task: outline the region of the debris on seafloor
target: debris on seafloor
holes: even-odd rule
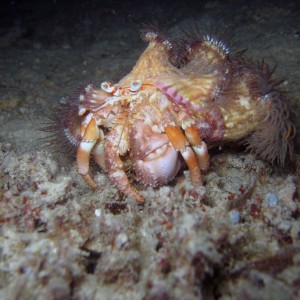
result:
[[[88,299],[92,298],[111,299],[112,295],[117,299],[162,299],[196,299],[217,295],[222,299],[230,299],[233,294],[250,298],[268,296],[275,299],[284,294],[291,298],[299,293],[299,280],[295,274],[300,272],[298,240],[300,232],[300,225],[297,219],[300,204],[294,199],[296,190],[295,178],[289,175],[275,176],[266,163],[253,159],[252,155],[240,155],[222,154],[212,157],[212,170],[204,178],[207,186],[194,189],[187,171],[175,186],[156,189],[144,189],[141,193],[148,201],[144,208],[138,208],[133,201],[115,200],[118,192],[103,173],[95,176],[102,193],[91,193],[76,177],[76,171],[73,166],[68,175],[58,174],[56,161],[45,150],[25,154],[17,157],[9,146],[1,145],[2,198],[0,212],[2,248],[1,256],[2,284],[0,292],[1,299],[13,299],[5,296],[42,299],[67,299],[72,294],[75,299]],[[18,189],[9,189],[15,185]],[[17,184],[21,179],[22,185]]]

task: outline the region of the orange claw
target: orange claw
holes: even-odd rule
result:
[[[180,150],[186,148],[189,144],[181,130],[177,127],[173,126],[166,126],[165,129],[166,135],[167,133],[168,138],[174,147],[178,150]]]
[[[194,146],[194,145],[198,145],[202,142],[201,138],[200,131],[197,127],[193,126],[189,126],[191,127],[186,128],[185,133],[185,135],[190,143]]]
[[[189,126],[185,131],[185,135],[192,146],[193,149],[197,157],[199,165],[201,170],[207,170],[209,167],[209,156],[207,147],[206,142],[202,141],[200,131],[197,127],[193,126]]]
[[[95,189],[96,185],[94,181],[88,172],[89,172],[89,160],[91,152],[96,143],[99,138],[99,130],[94,119],[92,118],[87,127],[84,133],[82,141],[81,141],[77,151],[77,159],[78,173],[82,175],[83,178],[92,189]]]
[[[176,149],[180,151],[187,165],[190,172],[191,178],[193,183],[198,185],[202,185],[202,179],[201,172],[196,155],[190,146],[188,141],[182,132],[178,127],[172,126],[166,126],[165,131],[167,135],[169,140]]]

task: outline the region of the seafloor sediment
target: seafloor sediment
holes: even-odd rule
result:
[[[156,189],[138,186],[147,204],[139,207],[133,199],[124,198],[110,182],[106,174],[94,166],[92,170],[98,187],[94,193],[84,183],[78,174],[72,157],[43,147],[45,133],[37,131],[64,98],[81,82],[115,81],[123,76],[133,65],[145,46],[138,38],[137,25],[132,16],[114,6],[102,6],[101,18],[81,17],[73,28],[74,21],[59,22],[62,12],[54,19],[43,18],[43,26],[32,29],[35,19],[21,20],[18,28],[7,27],[0,37],[1,82],[0,117],[0,164],[1,185],[0,198],[0,299],[271,299],[300,299],[300,220],[299,177],[300,173],[299,138],[295,139],[296,148],[295,161],[284,168],[273,166],[235,148],[215,149],[211,151],[211,166],[204,176],[204,187],[193,187],[187,171],[181,173],[170,185]],[[247,54],[255,59],[263,58],[272,65],[277,64],[276,77],[285,79],[282,85],[287,92],[286,97],[297,114],[300,94],[299,79],[300,35],[298,22],[299,6],[291,1],[280,5],[275,2],[253,3],[234,1],[207,1],[191,10],[177,6],[173,14],[161,6],[156,6],[152,14],[161,22],[168,17],[167,25],[175,37],[184,28],[195,22],[201,27],[208,28],[215,22],[221,27],[227,27],[235,33],[233,45],[237,49],[248,48]],[[141,8],[139,22],[144,15],[147,22],[149,8]]]

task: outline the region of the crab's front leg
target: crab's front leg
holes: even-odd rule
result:
[[[185,129],[185,135],[192,147],[197,157],[200,169],[204,171],[208,169],[210,160],[209,157],[207,146],[206,144],[201,138],[200,130],[196,127],[195,126],[191,126]]]
[[[207,170],[209,166],[209,156],[206,144],[201,138],[200,130],[196,126],[191,126],[185,129],[184,134],[178,127],[172,126],[165,127],[165,131],[170,141],[175,148],[180,151],[182,155],[188,166],[191,176],[191,178],[194,184],[202,184],[202,179],[201,170]]]
[[[191,175],[192,182],[196,185],[202,185],[202,178],[201,171],[199,165],[198,160],[192,148],[191,148],[187,139],[182,132],[178,127],[172,126],[171,125],[165,127],[165,131],[168,137],[168,138],[174,147],[178,150],[179,150],[187,165]]]
[[[77,159],[78,173],[82,175],[83,178],[92,189],[96,189],[96,185],[92,177],[90,176],[89,171],[89,160],[91,152],[93,148],[98,140],[100,136],[99,131],[99,129],[94,118],[91,118],[83,134],[83,137],[79,145],[77,152]]]
[[[110,131],[106,137],[105,152],[105,165],[108,175],[110,179],[119,190],[127,196],[131,196],[135,198],[138,203],[143,204],[145,201],[137,191],[132,187],[124,170],[123,169],[123,163],[119,155],[119,151],[120,143],[122,138],[124,127],[121,132],[121,134],[117,127]]]

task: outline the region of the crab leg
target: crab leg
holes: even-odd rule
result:
[[[116,129],[110,131],[106,138],[105,153],[105,165],[110,179],[119,190],[127,196],[133,196],[138,203],[142,204],[146,201],[139,194],[131,185],[125,172],[123,169],[123,163],[119,156],[118,151],[118,145],[120,137]]]
[[[93,189],[95,189],[96,185],[89,173],[89,160],[91,152],[94,146],[99,138],[99,129],[94,119],[92,118],[85,129],[82,141],[81,141],[77,151],[77,159],[78,173],[82,175],[83,178],[89,186]]]
[[[105,162],[105,155],[104,157],[105,147],[103,141],[101,142],[97,142],[93,149],[92,154],[93,158],[98,165],[105,171],[106,171]],[[104,140],[102,139],[100,138],[100,140]]]
[[[198,185],[202,185],[202,179],[201,172],[196,155],[190,146],[188,141],[182,132],[178,127],[172,126],[166,126],[165,131],[167,135],[169,140],[176,149],[180,151],[185,161],[186,162],[191,175],[191,178],[193,183]]]
[[[105,154],[104,156],[105,150],[104,139],[105,137],[102,129],[99,128],[99,137],[97,142],[93,148],[92,152],[92,156],[95,162],[105,171],[106,171],[105,162]]]
[[[188,140],[192,146],[193,149],[197,157],[199,165],[201,170],[207,170],[209,167],[209,156],[207,146],[205,142],[201,139],[201,136],[198,128],[194,126],[189,126],[185,131],[185,135]]]

